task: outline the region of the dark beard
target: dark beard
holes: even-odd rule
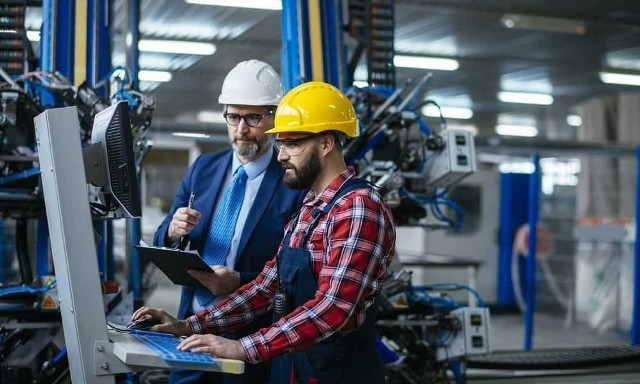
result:
[[[321,169],[318,150],[316,150],[310,156],[306,163],[302,164],[298,169],[294,169],[294,175],[292,176],[285,175],[284,181],[287,186],[293,189],[309,189],[320,173]]]

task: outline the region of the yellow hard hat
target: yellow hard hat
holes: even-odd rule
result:
[[[359,135],[358,122],[353,106],[348,98],[338,89],[330,84],[317,81],[313,81],[299,85],[287,93],[278,105],[274,118],[274,128],[265,132],[268,133],[303,132],[317,133],[328,131],[339,131],[354,138]]]

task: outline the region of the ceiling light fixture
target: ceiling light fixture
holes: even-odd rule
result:
[[[359,88],[364,88],[369,86],[368,81],[366,80],[354,80],[352,85]]]
[[[640,75],[627,74],[623,73],[604,72],[600,72],[599,75],[602,82],[610,84],[630,85],[635,86],[640,86]]]
[[[581,116],[577,115],[568,115],[566,119],[567,124],[570,126],[575,126],[577,127],[582,125],[582,120]]]
[[[533,93],[515,92],[510,92],[502,91],[498,93],[498,99],[503,102],[516,103],[526,104],[545,105],[551,105],[554,100],[552,96],[548,94]]]
[[[441,107],[442,114],[444,118],[465,120],[469,119],[473,117],[473,112],[470,108],[452,107]],[[436,106],[431,104],[422,108],[422,112],[425,116],[434,117],[440,117],[440,112]]]
[[[172,132],[173,137],[174,136],[192,138],[208,138],[211,136],[208,134],[202,133],[182,132]]]
[[[529,137],[533,137],[537,136],[538,132],[537,127],[534,126],[522,125],[500,124],[496,126],[495,131],[500,135],[508,136]]]
[[[172,78],[172,74],[166,71],[144,70],[140,70],[138,73],[138,78],[140,81],[161,82],[169,82]]]
[[[216,46],[211,43],[186,41],[166,40],[151,40],[143,39],[145,40],[140,40],[138,46],[140,51],[164,53],[184,54],[201,55],[213,55],[216,51]]]
[[[501,21],[504,26],[508,28],[516,28],[533,30],[576,34],[583,35],[587,33],[586,25],[584,21],[580,20],[553,17],[539,16],[535,16],[509,13],[502,16]]]
[[[417,56],[394,55],[394,65],[397,67],[412,68],[436,70],[453,71],[457,70],[459,67],[459,62],[454,59]]]
[[[27,30],[26,33],[28,39],[32,42],[39,42],[40,40],[40,31],[32,30]]]
[[[184,0],[188,3],[191,4],[208,5],[230,7],[249,8],[255,9],[274,10],[282,10],[282,4],[281,0]]]
[[[199,122],[217,124],[226,124],[226,121],[223,115],[223,111],[200,111],[196,117]]]

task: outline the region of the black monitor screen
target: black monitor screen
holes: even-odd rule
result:
[[[91,146],[96,156],[91,156],[94,162],[99,158],[104,165],[93,164],[100,175],[90,176],[89,169],[87,173],[88,179],[92,184],[102,187],[106,204],[109,209],[121,208],[125,217],[141,217],[140,193],[137,181],[128,102],[120,101],[95,115],[91,138]]]

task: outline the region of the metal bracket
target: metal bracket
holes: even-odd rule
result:
[[[96,376],[111,375],[122,373],[130,372],[133,370],[116,357],[113,353],[114,346],[112,342],[108,341],[95,341],[94,346],[94,372]]]

